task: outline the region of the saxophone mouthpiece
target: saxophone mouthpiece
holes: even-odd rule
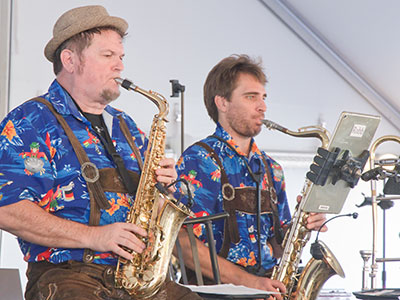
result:
[[[121,78],[117,77],[113,79],[117,82],[117,84],[121,85],[123,81],[123,79]]]
[[[123,79],[118,77],[114,79],[117,83],[127,90],[134,90],[138,87],[132,83],[133,82],[127,79]]]
[[[268,129],[273,130],[283,131],[283,132],[287,131],[287,129],[276,123],[267,119],[263,119],[265,120],[262,120],[262,122]]]

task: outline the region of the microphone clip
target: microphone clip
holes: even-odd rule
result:
[[[329,176],[331,176],[331,181],[334,186],[338,180],[344,180],[351,188],[355,187],[359,180],[362,174],[362,171],[369,157],[369,150],[364,150],[359,157],[352,157],[348,149],[342,152],[340,148],[336,148],[331,151],[329,151],[320,147],[317,151],[317,155],[316,155],[308,173],[306,174],[307,178],[315,184],[322,186],[324,186]],[[340,159],[339,157],[339,153],[342,153]]]
[[[311,246],[310,251],[313,258],[317,260],[322,260],[324,257],[324,249],[322,245],[321,245],[319,241],[315,241],[315,242],[311,244]]]
[[[369,157],[369,151],[365,150],[361,153],[359,157],[352,157],[347,149],[343,154],[342,158],[336,161],[333,168],[332,173],[332,184],[335,185],[338,180],[343,180],[348,183],[351,188],[354,188],[357,184],[362,174],[362,171]]]

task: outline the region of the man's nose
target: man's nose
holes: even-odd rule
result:
[[[124,69],[124,64],[122,60],[123,59],[118,58],[114,68],[119,71],[123,71]]]
[[[261,112],[266,112],[267,108],[266,103],[264,98],[260,98],[259,103],[258,110]]]

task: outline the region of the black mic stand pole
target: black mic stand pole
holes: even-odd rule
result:
[[[181,154],[183,153],[184,149],[184,96],[185,86],[180,84],[178,80],[170,80],[170,81],[172,85],[172,95],[169,97],[178,97],[180,93],[181,95]]]
[[[385,289],[386,287],[386,210],[390,208],[394,205],[393,201],[385,199],[385,195],[384,194],[381,200],[378,204],[381,208],[383,212],[382,213],[383,220],[382,221],[382,228],[383,232],[382,239],[382,259],[379,261],[382,261],[382,288]]]
[[[382,244],[383,242],[382,253],[383,254],[382,256],[384,260],[386,257],[386,217],[386,209],[383,209],[383,237]],[[382,288],[385,289],[386,287],[386,263],[387,262],[383,261],[382,266]]]

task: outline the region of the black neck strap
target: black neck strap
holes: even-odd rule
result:
[[[93,129],[94,129],[105,148],[110,157],[111,157],[117,168],[117,170],[121,178],[124,185],[128,191],[129,194],[133,197],[136,195],[137,186],[134,181],[132,181],[128,171],[125,166],[122,158],[117,152],[110,135],[108,131],[102,115],[98,115],[100,119],[96,120],[92,117],[94,115],[90,114],[91,115],[88,119],[92,124]],[[89,117],[87,113],[82,113],[87,117]],[[99,120],[101,125],[99,127]]]

